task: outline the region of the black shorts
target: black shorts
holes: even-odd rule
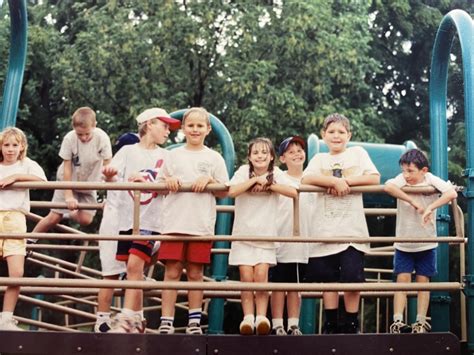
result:
[[[349,248],[339,253],[327,256],[310,258],[308,264],[305,277],[305,282],[340,282],[344,283],[357,282],[365,282],[364,271],[364,253],[350,246]]]
[[[116,260],[127,262],[130,254],[136,255],[142,259],[147,263],[151,262],[151,257],[155,241],[148,240],[141,240],[139,241],[118,241],[117,247]],[[129,235],[133,234],[133,230],[126,231],[120,231],[119,235]],[[159,235],[159,233],[155,232],[151,232],[151,235]]]
[[[270,268],[269,273],[269,281],[271,282],[282,283],[286,282],[291,283],[298,283],[303,281],[306,268],[306,264],[298,263],[277,263],[277,265]]]

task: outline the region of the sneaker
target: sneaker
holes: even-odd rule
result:
[[[282,336],[287,334],[284,329],[283,326],[279,325],[272,329],[271,334],[274,335]]]
[[[244,319],[240,324],[239,329],[241,335],[252,335],[254,332],[254,323],[248,320]]]
[[[418,321],[413,324],[412,325],[412,333],[426,333],[431,331],[431,326],[427,321],[423,322]]]
[[[298,336],[303,334],[302,333],[298,325],[293,325],[288,329],[287,334],[290,335],[294,335]]]
[[[339,333],[337,323],[330,322],[326,321],[323,326],[322,330],[322,334],[337,334]]]
[[[130,317],[121,313],[119,314],[118,314],[114,323],[112,327],[109,331],[108,333],[140,333],[139,326],[140,324],[141,326],[141,320],[138,319],[139,315],[138,317]]]
[[[109,332],[112,328],[112,324],[111,320],[106,320],[108,321],[100,322],[101,323],[97,322],[96,323],[94,327],[94,332],[97,333],[105,333]]]
[[[412,328],[411,326],[406,324],[403,322],[398,320],[392,323],[389,330],[391,334],[411,333],[412,332]]]
[[[161,334],[173,334],[175,330],[175,329],[172,324],[167,322],[162,322],[158,329],[158,333]]]
[[[266,317],[262,317],[256,324],[256,334],[259,335],[266,335],[270,333],[271,327],[270,321]]]
[[[199,323],[194,322],[189,324],[188,325],[186,329],[186,334],[195,335],[202,335],[203,333],[202,329]]]
[[[0,330],[3,331],[24,331],[24,329],[17,326],[18,322],[18,321],[13,318],[6,320],[2,320],[0,323]]]
[[[350,322],[346,322],[344,326],[344,334],[360,334],[359,323],[358,321],[352,321]]]

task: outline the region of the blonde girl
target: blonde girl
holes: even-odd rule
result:
[[[5,189],[16,182],[27,181],[47,181],[43,169],[34,161],[26,157],[27,147],[27,140],[25,135],[19,128],[9,127],[0,133],[0,233],[26,233],[26,222],[25,213],[30,210],[29,189]],[[9,277],[22,277],[24,270],[24,261],[26,253],[26,244],[24,239],[0,239],[0,256],[7,261]],[[0,330],[22,330],[13,318],[13,314],[18,298],[20,290],[20,286],[8,286],[5,292],[3,306],[3,311],[0,318]]]
[[[247,155],[248,164],[241,166],[230,181],[229,196],[235,198],[235,215],[232,235],[239,236],[277,236],[277,227],[279,194],[293,198],[297,197],[297,190],[293,188],[281,170],[274,168],[275,152],[272,142],[266,138],[256,138],[250,142]],[[276,250],[277,244],[273,242],[264,242],[246,241],[244,242],[233,242],[229,258],[229,264],[239,266],[240,278],[241,282],[268,282],[268,268],[276,264]],[[240,334],[249,335],[256,331],[257,335],[264,335],[269,333],[271,328],[270,323],[266,316],[269,296],[266,291],[241,291],[241,298],[244,317],[240,325]]]

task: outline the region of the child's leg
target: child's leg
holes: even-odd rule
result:
[[[94,215],[87,211],[83,210],[79,210],[72,212],[70,215],[71,219],[75,221],[81,225],[82,226],[86,226],[92,223]]]
[[[419,321],[423,323],[425,322],[430,300],[430,292],[428,291],[418,291],[417,304],[417,321]],[[416,282],[421,283],[428,283],[430,282],[430,278],[426,276],[420,275],[416,275]]]
[[[404,291],[395,292],[394,297],[393,305],[394,311],[393,310],[394,317],[394,321],[403,321],[403,317],[407,299],[406,292]],[[401,273],[397,275],[397,283],[407,283],[411,282],[411,273]]]
[[[134,281],[143,281],[143,273],[145,262],[142,258],[134,254],[130,254],[127,264],[127,280]],[[132,310],[138,312],[142,310],[143,306],[143,289],[125,289],[124,303],[123,308]]]
[[[34,228],[32,232],[35,233],[44,233],[48,231],[60,222],[62,218],[62,214],[55,212],[51,211],[48,215],[38,222],[38,223]]]
[[[346,312],[351,313],[357,313],[359,310],[360,293],[359,291],[356,291],[352,292],[344,292],[344,300],[345,308]]]
[[[187,267],[187,278],[189,282],[203,282],[203,264],[197,263],[188,262]],[[203,294],[203,290],[189,290],[188,295],[189,308],[192,309],[202,308]]]
[[[269,295],[268,291],[255,291],[256,316],[266,316],[267,312]],[[268,283],[268,276],[269,264],[265,263],[259,263],[254,268],[254,282],[263,283]]]
[[[284,300],[285,302],[285,292],[277,291],[272,291],[271,298],[271,308],[273,327],[274,328],[277,326],[283,326]],[[289,303],[289,298],[288,301]],[[274,324],[277,323],[279,324]]]
[[[288,292],[287,295],[287,306],[288,318],[295,318],[299,319],[300,313],[301,301],[300,292],[296,292],[292,291],[294,292]]]
[[[97,312],[110,312],[110,309],[113,297],[114,291],[114,289],[110,288],[103,288],[99,290],[98,295],[98,303]],[[108,280],[116,280],[118,279],[118,275],[113,275],[111,276],[104,276],[103,279]]]
[[[174,317],[176,300],[177,298],[177,290],[162,290],[162,317]],[[181,261],[173,260],[167,260],[165,267],[164,281],[179,281],[181,277],[183,270],[183,264]]]
[[[241,291],[241,300],[244,317],[248,315],[254,315],[255,310],[254,301],[254,291]],[[239,265],[240,279],[241,282],[254,282],[254,267],[246,265]]]
[[[25,257],[22,255],[11,255],[6,257],[8,268],[9,277],[23,277],[24,271],[24,263]],[[13,313],[19,296],[20,290],[20,286],[8,286],[5,291],[3,305],[3,312],[9,312]]]

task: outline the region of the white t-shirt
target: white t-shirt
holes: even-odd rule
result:
[[[197,193],[187,192],[169,193],[165,198],[163,213],[163,226],[161,232],[163,234],[177,233],[191,235],[214,235],[215,224],[216,220],[216,198],[212,193],[208,192]],[[228,182],[228,175],[224,159],[219,153],[207,147],[197,151],[187,149],[186,146],[182,146],[170,151],[168,163],[165,166],[164,172],[166,176],[176,177],[182,183],[194,183],[199,177],[206,176],[210,176],[218,183],[224,184]]]
[[[63,139],[59,153],[59,156],[64,160],[71,160],[72,164],[72,181],[85,181],[92,182],[101,181],[102,173],[103,160],[112,158],[112,152],[110,140],[107,134],[99,128],[94,128],[91,140],[85,143],[81,142],[74,130],[67,133]],[[58,167],[57,180],[62,181],[64,177],[64,162]]]
[[[405,201],[398,199],[397,204],[396,237],[437,237],[436,226],[436,221],[422,225],[422,215],[417,212],[415,208]],[[390,183],[400,188],[407,186],[414,186],[418,187],[429,186],[433,187],[442,193],[454,188],[451,184],[428,172],[425,174],[423,183],[413,185],[409,185],[401,174],[392,179],[387,180],[386,184]],[[435,248],[439,245],[436,243],[395,243],[394,247],[399,250],[407,252],[419,252]],[[413,198],[425,208],[439,198],[439,194],[424,194],[409,194]],[[436,211],[433,211],[433,215],[436,216]]]
[[[286,237],[293,236],[293,211],[294,213],[293,199],[279,194],[279,200],[277,226],[278,227],[277,234],[279,236]],[[308,243],[298,243],[282,242],[277,250],[277,261],[285,263],[308,263]],[[302,226],[308,223],[308,214],[310,205],[308,202],[309,193],[299,193],[299,203],[300,235],[303,235],[307,233],[308,226]],[[300,179],[291,176],[286,172],[283,173],[292,187],[298,188],[300,184]]]
[[[368,237],[369,235],[363,205],[362,193],[353,193],[340,197],[324,193],[317,193],[311,233],[312,237]],[[316,154],[305,169],[303,176],[311,174],[330,176],[341,173],[343,177],[359,176],[379,173],[368,154],[361,146],[348,147],[344,152],[338,154],[320,153]],[[369,244],[340,243],[336,244],[324,243],[311,243],[309,257],[321,257],[336,254],[345,250],[351,246],[363,252],[370,251]]]
[[[10,211],[14,210],[19,211],[30,211],[30,206],[29,189],[14,189],[0,190],[0,191],[0,211]],[[20,160],[11,165],[6,165],[0,164],[0,180],[15,174],[22,174],[33,175],[45,181],[47,180],[43,169],[34,161],[26,157],[22,160]]]
[[[235,198],[235,204],[234,219],[232,235],[237,236],[278,236],[278,222],[281,218],[278,213],[279,201],[280,194],[269,192],[261,192],[257,193],[245,192]],[[229,186],[240,184],[249,180],[249,165],[243,165],[237,170],[229,183]],[[232,245],[236,245],[239,243],[246,243],[260,248],[271,249],[276,249],[280,243],[272,242],[258,242],[246,241],[244,242],[233,242]],[[291,185],[291,183],[280,169],[274,168],[274,181],[279,184]]]
[[[139,173],[149,182],[157,181],[162,174],[162,170],[168,160],[169,151],[157,146],[155,149],[144,149],[138,144],[123,146],[113,158],[110,165],[118,170],[118,181],[127,183],[129,176]],[[140,206],[140,229],[142,229],[159,232],[162,219],[163,195],[152,192],[153,193],[142,192]],[[119,231],[126,231],[133,228],[133,191],[122,191],[118,193],[120,198],[118,226]]]

